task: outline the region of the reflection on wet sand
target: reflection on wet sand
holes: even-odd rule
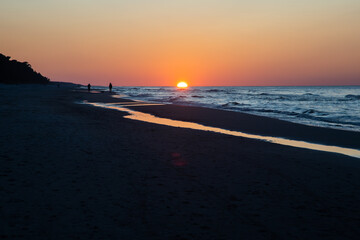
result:
[[[117,95],[112,95],[113,98],[120,98],[129,97],[127,95],[121,94],[115,94]]]
[[[124,102],[110,103],[113,105],[129,106],[150,106],[159,105],[163,105],[165,104],[152,103],[148,103],[139,101],[137,102]]]
[[[163,104],[147,104],[139,103],[129,104],[125,101],[123,106],[119,103],[107,103],[109,104],[101,103],[93,103],[85,101],[83,103],[94,106],[117,110],[129,113],[129,115],[123,117],[124,118],[157,124],[168,126],[184,128],[192,129],[197,130],[208,131],[235,136],[242,137],[259,140],[289,146],[308,149],[330,152],[344,154],[353,157],[360,158],[360,150],[348,148],[318,144],[295,140],[286,139],[282,138],[243,133],[244,132],[234,131],[228,130],[215,127],[205,126],[200,124],[189,122],[169,119],[165,118],[157,117],[153,115],[125,108],[127,106],[138,106],[159,105]]]
[[[150,103],[146,104],[134,104],[120,105],[124,107],[129,106],[133,106],[131,107],[136,106],[148,106],[161,105],[165,105],[163,104]]]

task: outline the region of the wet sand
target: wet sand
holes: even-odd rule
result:
[[[342,155],[283,146],[249,139],[208,132],[164,126],[130,120],[123,117],[125,113],[74,103],[86,100],[93,102],[124,102],[130,100],[113,98],[107,93],[91,93],[74,89],[73,86],[10,86],[0,85],[0,147],[0,238],[19,239],[350,239],[357,239],[360,233],[360,160]],[[312,127],[251,115],[203,108],[166,105],[162,106],[139,106],[131,108],[161,116],[256,134],[279,136],[360,149],[360,133]]]

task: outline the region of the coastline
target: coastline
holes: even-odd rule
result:
[[[12,86],[8,88],[0,86],[2,119],[1,124],[3,128],[0,178],[4,185],[0,190],[2,211],[1,233],[14,238],[31,237],[39,239],[59,239],[74,237],[152,239],[239,239],[240,237],[262,239],[277,238],[355,239],[358,235],[360,188],[360,163],[358,159],[336,154],[283,146],[244,138],[240,138],[207,132],[156,125],[123,118],[125,113],[73,103],[85,100],[93,102],[125,102],[129,99],[113,98],[109,93],[90,93],[71,87],[43,86]],[[136,106],[129,108],[163,117],[200,123],[211,126],[260,134],[267,134],[360,149],[360,133],[311,127],[269,118],[220,110],[172,105],[156,106]]]
[[[249,114],[245,113],[222,110],[202,107],[186,106],[171,104],[165,104],[161,106],[148,107],[136,106],[137,107],[128,106],[128,108],[151,114],[156,116],[174,119],[183,121],[199,123],[203,124],[207,126],[218,127],[229,130],[239,131],[251,134],[257,134],[263,136],[271,136],[289,139],[299,140],[308,142],[315,143],[360,149],[360,133],[355,131],[342,130],[329,128],[305,125],[268,117]]]
[[[360,132],[359,119],[358,112],[360,112],[359,106],[357,106],[360,87],[354,87],[338,86],[333,88],[329,87],[289,87],[242,87],[191,87],[183,91],[179,91],[174,87],[116,87],[114,90],[120,94],[124,94],[133,99],[158,103],[173,104],[208,108],[238,112],[247,113],[253,115],[263,116],[306,125],[320,127]],[[99,88],[107,90],[104,86]]]
[[[317,143],[332,146],[336,146],[348,148],[360,149],[360,132],[348,130],[344,130],[324,127],[307,125],[302,124],[265,116],[256,115],[223,109],[211,108],[196,106],[172,104],[160,103],[154,103],[155,106],[125,106],[129,109],[151,114],[157,117],[167,118],[171,119],[202,124],[207,126],[220,128],[233,131],[240,131],[249,134],[254,134],[264,136],[268,136],[303,141],[311,143]],[[101,103],[132,102],[136,102],[140,100],[134,100],[127,98],[109,98],[103,99],[94,98],[93,103],[97,100]],[[114,93],[115,97],[118,94]]]

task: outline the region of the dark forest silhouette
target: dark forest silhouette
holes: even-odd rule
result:
[[[46,77],[43,76],[39,73],[33,70],[31,66],[28,62],[20,62],[16,60],[10,60],[11,57],[4,55],[0,53],[0,83],[11,84],[33,84],[31,83],[44,84],[49,83],[50,80]]]

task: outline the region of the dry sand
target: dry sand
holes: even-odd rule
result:
[[[84,100],[100,102],[129,101],[113,98],[107,93],[90,93],[74,89],[72,85],[62,84],[58,89],[56,85],[40,86],[27,85],[11,86],[0,85],[0,238],[17,239],[358,239],[360,232],[360,160],[342,155],[283,146],[249,139],[207,132],[156,125],[123,118],[124,113],[75,103]],[[268,134],[342,146],[360,148],[360,133],[311,127],[245,114],[210,109],[170,105],[159,106],[133,107],[138,110],[176,119],[193,121],[208,125],[260,134]]]

